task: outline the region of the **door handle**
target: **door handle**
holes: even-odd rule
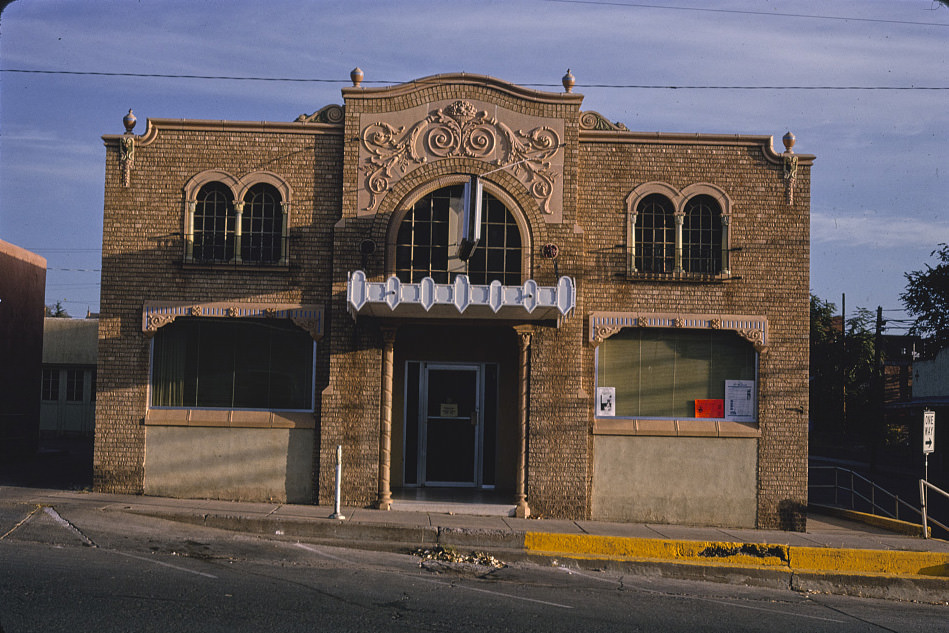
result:
[[[470,415],[470,421],[471,425],[475,427],[477,426],[478,418],[478,411],[476,408]]]

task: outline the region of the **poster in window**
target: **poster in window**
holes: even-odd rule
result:
[[[756,422],[755,381],[751,380],[725,380],[725,419],[730,421],[745,422]]]
[[[598,387],[596,393],[596,416],[609,417],[615,416],[615,387]]]

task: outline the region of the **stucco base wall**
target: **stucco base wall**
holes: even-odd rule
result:
[[[756,524],[757,494],[757,440],[752,438],[717,438],[596,436],[594,440],[594,466],[592,500],[592,518],[596,520],[754,528]]]
[[[150,495],[189,498],[209,498],[248,501],[267,501],[297,503],[313,503],[312,462],[314,431],[309,429],[200,428],[151,426],[146,429],[146,445],[144,493]]]

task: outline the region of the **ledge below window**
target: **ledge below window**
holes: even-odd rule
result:
[[[740,280],[741,277],[728,273],[707,274],[683,272],[673,273],[628,272],[626,276],[627,281],[665,282],[672,283],[686,283],[709,284],[723,283]]]
[[[265,411],[186,409],[149,409],[144,419],[145,426],[173,426],[238,428],[311,429],[315,428],[315,417],[313,412],[305,411]]]
[[[258,272],[289,273],[291,269],[290,264],[272,264],[248,263],[235,263],[219,262],[211,263],[189,262],[181,262],[181,266],[182,270],[191,271],[220,271],[243,272]]]
[[[750,423],[709,419],[659,420],[651,419],[613,419],[602,418],[594,420],[593,435],[645,436],[747,438],[757,438],[762,435],[757,423]]]

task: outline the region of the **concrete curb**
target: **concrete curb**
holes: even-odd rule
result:
[[[508,562],[525,561],[567,568],[606,569],[635,575],[787,589],[797,591],[914,601],[949,605],[949,553],[869,550],[745,543],[638,538],[487,529],[372,523],[218,513],[191,513],[129,507],[121,511],[173,521],[233,531],[282,537],[292,537],[359,549],[405,553],[420,547],[444,546],[490,553]]]

